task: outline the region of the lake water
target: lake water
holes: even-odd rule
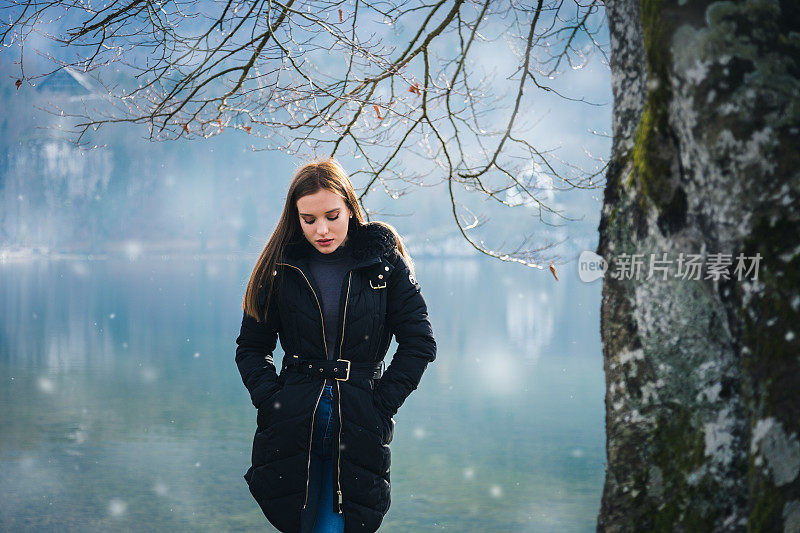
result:
[[[39,261],[0,264],[0,523],[1,530],[118,531],[273,531],[241,477],[248,468],[256,415],[234,361],[244,288],[256,255],[213,258],[173,258]],[[437,358],[397,415],[392,451],[392,504],[380,531],[537,532],[594,531],[604,477],[604,382],[599,330],[600,281],[586,285],[564,267],[557,282],[550,273],[488,259],[416,259],[417,275],[427,302],[438,347]],[[398,345],[393,341],[386,359],[387,365]]]

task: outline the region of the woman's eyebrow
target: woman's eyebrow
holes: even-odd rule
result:
[[[332,209],[325,212],[326,214],[342,209],[338,207],[333,209]],[[300,215],[305,216],[314,216],[314,215],[307,213],[300,213]]]

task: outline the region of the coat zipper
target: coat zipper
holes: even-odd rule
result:
[[[336,474],[335,478],[338,498],[334,498],[334,502],[339,502],[334,506],[334,511],[342,514],[341,506],[342,504],[342,494],[340,482],[340,464],[341,442],[341,428],[342,424],[339,380],[335,380],[337,388],[337,399],[339,420],[338,429],[338,443],[336,451],[337,463]],[[342,356],[343,341],[345,329],[346,313],[351,283],[352,269],[348,273],[348,284],[342,321],[342,332],[340,341],[339,360]]]
[[[305,509],[307,505],[307,499],[309,486],[310,476],[311,447],[313,435],[313,430],[314,420],[317,408],[324,389],[324,380],[323,382],[323,386],[320,392],[316,401],[314,409],[312,412],[311,429],[309,439],[309,451],[307,467],[307,474],[305,494],[304,500],[303,509]]]
[[[304,510],[307,505],[307,501],[310,478],[311,444],[312,444],[314,420],[317,408],[325,386],[325,381],[323,380],[322,386],[319,392],[311,418],[311,428],[309,436],[306,485],[303,508]],[[324,329],[324,318],[321,306],[312,285],[301,269],[293,265],[286,263],[279,263],[277,264],[293,267],[304,277],[315,298],[320,312],[323,342],[326,355],[327,351],[326,339]]]

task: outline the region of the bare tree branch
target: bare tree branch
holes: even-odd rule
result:
[[[604,168],[589,173],[530,141],[531,122],[525,118],[533,94],[552,94],[564,100],[596,105],[568,95],[539,79],[554,79],[562,63],[579,69],[593,50],[607,57],[596,37],[603,22],[600,1],[538,0],[532,5],[511,0],[366,1],[188,0],[50,0],[13,0],[0,7],[2,47],[20,46],[20,80],[35,82],[25,76],[23,46],[33,33],[41,35],[70,51],[71,61],[60,52],[45,52],[59,68],[68,67],[93,75],[105,92],[93,105],[68,113],[77,120],[73,134],[77,143],[86,142],[87,134],[111,123],[146,124],[151,140],[214,136],[230,127],[262,140],[264,148],[304,154],[352,155],[363,160],[363,167],[350,174],[367,178],[357,198],[366,211],[367,196],[379,184],[393,198],[404,193],[393,184],[423,185],[434,177],[447,182],[453,218],[465,239],[481,254],[543,268],[542,252],[553,244],[505,253],[491,250],[469,234],[482,225],[476,220],[465,225],[458,213],[456,190],[474,191],[506,207],[520,206],[508,198],[521,198],[538,213],[538,220],[546,226],[575,219],[541,194],[603,187]],[[481,67],[496,68],[500,60],[485,62],[500,50],[521,60],[507,80],[517,85],[509,99],[497,87],[503,81]],[[111,65],[120,72],[110,77]]]

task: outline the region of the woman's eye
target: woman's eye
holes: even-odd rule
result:
[[[334,218],[328,217],[328,220],[333,221],[337,220],[338,219],[340,215],[338,213]],[[306,219],[304,219],[304,222],[309,225],[314,223],[316,221],[312,220],[310,221]]]

